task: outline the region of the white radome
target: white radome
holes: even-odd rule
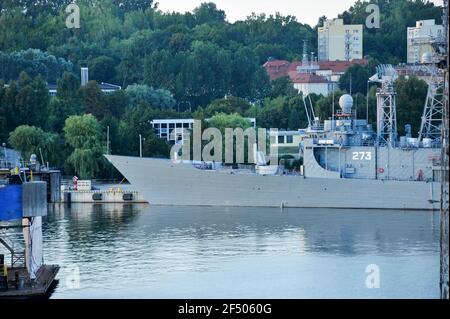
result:
[[[430,52],[426,52],[422,55],[421,59],[421,63],[425,64],[429,64],[432,63],[432,54]]]
[[[339,105],[341,108],[343,113],[349,114],[350,113],[353,106],[353,100],[352,96],[348,94],[345,94],[341,96],[339,100]]]

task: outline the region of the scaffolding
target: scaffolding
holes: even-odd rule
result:
[[[419,133],[419,141],[422,141],[425,137],[437,142],[441,141],[441,136],[443,117],[444,89],[444,78],[438,68],[434,65],[428,67],[429,75],[427,95],[422,117],[421,125]]]
[[[379,65],[377,68],[377,74],[369,80],[372,82],[376,82],[381,83],[381,87],[377,91],[376,95],[377,99],[377,145],[387,145],[395,148],[397,139],[397,129],[396,106],[396,93],[394,83],[398,76],[398,75],[392,65]]]

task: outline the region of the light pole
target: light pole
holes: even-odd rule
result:
[[[110,142],[109,141],[110,128],[111,127],[107,126],[107,141],[106,150],[106,154],[109,155],[109,146]]]
[[[139,134],[139,142],[140,154],[141,159],[142,157],[142,136],[143,135]]]

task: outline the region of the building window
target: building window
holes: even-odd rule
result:
[[[293,136],[289,136],[285,137],[287,138],[287,143],[289,144],[293,143]]]
[[[278,136],[278,144],[284,144],[284,136]]]

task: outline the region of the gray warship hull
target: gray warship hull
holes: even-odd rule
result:
[[[204,170],[196,168],[190,163],[177,163],[170,160],[106,155],[107,159],[113,164],[144,197],[152,205],[201,206],[283,207],[373,209],[432,210],[440,208],[440,184],[436,182],[338,178],[320,178],[284,175],[265,175],[237,173],[232,170]]]

